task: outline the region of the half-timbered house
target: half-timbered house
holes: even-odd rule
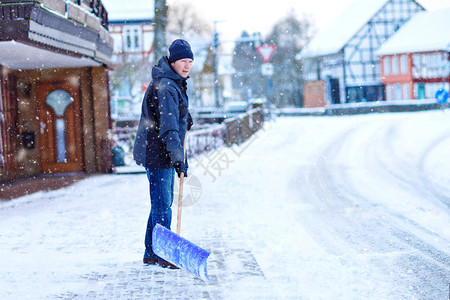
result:
[[[302,77],[304,81],[304,107],[320,107],[329,104],[336,104],[354,102],[377,101],[384,100],[384,88],[381,79],[381,72],[379,56],[376,52],[382,44],[414,15],[425,9],[415,0],[358,0],[353,3],[326,29],[318,34],[297,54],[296,59],[302,60],[303,64]]]

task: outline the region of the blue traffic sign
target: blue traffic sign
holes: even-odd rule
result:
[[[440,89],[436,92],[435,97],[438,103],[442,103],[440,104],[446,103],[449,97],[449,93],[445,90],[444,89]]]

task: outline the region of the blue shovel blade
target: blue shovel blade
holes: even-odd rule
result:
[[[209,257],[210,253],[159,224],[154,227],[152,234],[152,243],[153,251],[156,255],[177,266],[191,273],[204,281],[209,282],[209,278],[207,274],[207,258]]]

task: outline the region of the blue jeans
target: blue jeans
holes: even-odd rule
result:
[[[168,169],[146,169],[149,182],[149,186],[151,203],[151,208],[148,220],[145,238],[145,250],[144,257],[151,258],[158,258],[159,261],[164,261],[155,255],[152,249],[152,232],[155,225],[159,224],[169,229],[171,224],[172,216],[172,212],[171,208],[173,201],[173,197],[174,177],[175,171],[173,167]]]

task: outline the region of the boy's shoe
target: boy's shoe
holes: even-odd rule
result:
[[[176,266],[169,262],[157,262],[160,266],[164,268],[174,269],[178,269],[180,268]]]
[[[149,264],[154,265],[158,263],[158,259],[156,258],[150,258],[144,257],[143,259],[143,263],[145,264]]]

